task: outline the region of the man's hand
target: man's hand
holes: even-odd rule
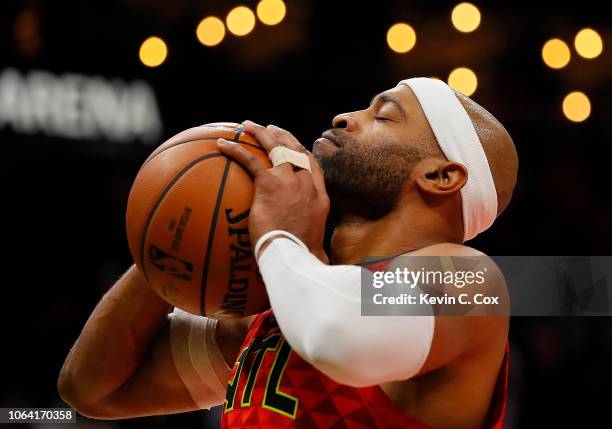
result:
[[[275,147],[281,145],[309,156],[312,172],[302,169],[296,168],[291,164],[285,163],[269,169],[254,155],[247,151],[239,145],[223,139],[218,140],[219,150],[237,161],[255,178],[255,193],[249,219],[249,228],[251,241],[254,245],[262,235],[273,230],[284,230],[298,236],[308,247],[310,252],[327,264],[329,260],[323,249],[325,225],[329,210],[329,198],[325,188],[323,172],[312,154],[306,150],[292,134],[285,130],[274,126],[264,127],[247,120],[242,124],[246,133],[254,137],[268,153]]]

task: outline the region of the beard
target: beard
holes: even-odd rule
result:
[[[383,217],[395,208],[404,185],[417,161],[421,158],[417,149],[406,143],[387,139],[375,144],[363,144],[341,132],[333,130],[334,137],[340,147],[332,153],[324,153],[316,155],[324,174],[326,187],[332,203],[332,211],[337,214],[348,213],[356,214],[369,219],[377,219]]]

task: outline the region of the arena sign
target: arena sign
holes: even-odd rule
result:
[[[163,127],[155,94],[152,88],[148,83],[138,80],[129,83],[119,79],[107,79],[97,76],[88,76],[70,73],[59,75],[44,71],[36,70],[24,73],[12,68],[8,68],[0,71],[0,129],[11,128],[15,133],[32,135],[41,133],[50,137],[84,140],[101,140],[117,143],[134,142],[139,141],[146,144],[158,143]]]

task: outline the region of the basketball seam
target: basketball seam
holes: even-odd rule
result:
[[[228,175],[232,162],[228,157],[225,167],[223,175],[220,183],[212,218],[204,260],[202,275],[200,297],[200,311],[201,315],[205,316],[205,287],[207,280],[210,262],[211,254],[219,211],[223,197],[224,190]]]
[[[234,140],[239,140],[239,139],[242,134],[244,130],[241,125],[240,127],[237,127],[236,132],[234,136]]]
[[[178,173],[177,173],[167,185],[158,197],[149,214],[142,233],[140,247],[140,258],[142,269],[142,273],[147,281],[149,281],[146,271],[144,259],[145,249],[145,242],[151,222],[159,206],[167,194],[181,177],[197,164],[209,158],[221,157],[225,156],[219,152],[215,152],[213,153],[209,153],[201,157],[194,160],[186,166]]]
[[[146,160],[141,167],[141,169],[151,161],[161,154],[170,149],[184,144],[201,141],[214,141],[218,139],[224,137],[220,136],[218,137],[213,137],[193,139],[177,142],[165,148],[151,158]],[[251,143],[238,140],[243,131],[239,131],[235,134],[234,139],[228,140],[230,141],[252,147],[266,153],[265,149],[260,146]]]

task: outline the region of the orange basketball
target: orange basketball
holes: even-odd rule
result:
[[[159,146],[146,160],[137,175],[129,196],[126,215],[127,233],[130,251],[138,267],[154,290],[169,303],[193,314],[217,318],[243,317],[261,312],[268,307],[267,296],[254,259],[248,231],[248,218],[254,191],[253,180],[243,167],[218,151],[216,144],[218,137],[234,141],[261,158],[267,165],[271,165],[264,149],[236,123],[215,123],[189,129],[178,134]]]

